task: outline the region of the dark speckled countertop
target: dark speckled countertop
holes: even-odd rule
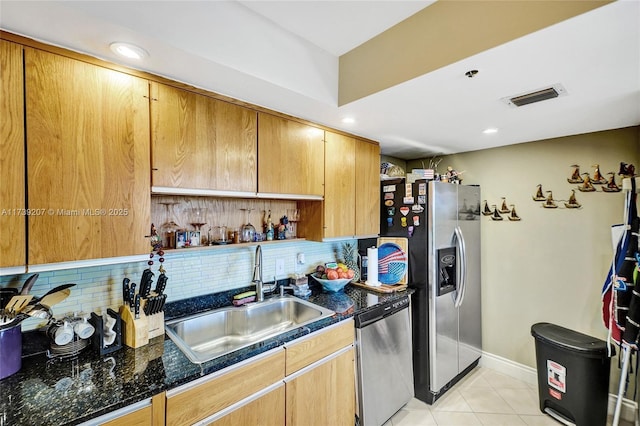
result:
[[[73,359],[49,359],[42,353],[24,357],[21,371],[0,381],[0,426],[37,425],[75,425],[153,396],[163,391],[171,389],[249,358],[332,324],[344,320],[384,302],[402,297],[412,291],[382,294],[349,285],[343,291],[336,293],[324,293],[317,287],[312,286],[313,292],[306,300],[337,312],[334,316],[282,334],[266,341],[201,364],[193,364],[167,336],[153,338],[148,345],[135,349],[125,347],[115,352],[101,357],[88,349]],[[168,304],[166,310],[167,319],[174,318],[230,304],[230,295],[242,292],[243,288],[236,291],[204,296]],[[24,332],[25,341],[29,334]],[[34,335],[42,332],[29,332]]]

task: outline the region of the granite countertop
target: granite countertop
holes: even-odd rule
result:
[[[343,291],[336,293],[323,293],[319,287],[311,286],[313,293],[305,299],[337,312],[334,316],[282,334],[266,341],[201,364],[193,364],[166,335],[152,339],[148,345],[135,349],[125,347],[113,353],[101,356],[88,349],[71,359],[50,359],[42,353],[24,357],[21,370],[15,374],[0,381],[0,425],[75,425],[148,398],[282,345],[290,341],[351,317],[384,302],[402,297],[412,291],[382,294],[348,284]],[[229,303],[230,295],[240,293],[245,289],[237,289],[233,292],[219,293],[167,304],[166,314],[168,319],[216,308]]]

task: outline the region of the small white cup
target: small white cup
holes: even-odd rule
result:
[[[92,336],[95,330],[92,324],[89,323],[85,317],[82,322],[76,323],[74,327],[74,331],[79,338],[83,339],[87,339]]]
[[[58,327],[54,332],[54,343],[60,346],[65,345],[69,343],[73,340],[74,335],[74,331],[72,327],[65,321],[63,325]]]

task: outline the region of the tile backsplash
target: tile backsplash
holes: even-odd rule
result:
[[[168,301],[174,301],[205,294],[220,292],[249,286],[252,278],[256,245],[231,245],[223,247],[186,249],[167,252],[164,264],[168,278],[166,291]],[[117,310],[122,303],[122,279],[126,277],[138,284],[143,271],[147,266],[146,262],[129,263],[99,266],[44,272],[40,273],[31,293],[39,297],[56,286],[67,283],[76,283],[67,299],[53,307],[54,317],[59,318],[71,313],[88,312],[103,312],[107,307]],[[295,273],[309,273],[319,264],[341,258],[342,246],[345,242],[356,243],[356,239],[321,243],[317,242],[293,240],[262,244],[263,264],[263,281],[268,282],[273,281],[275,276],[276,259],[282,259],[284,263],[285,276],[277,276],[278,280]],[[0,276],[0,287],[14,287],[19,289],[30,274]],[[23,322],[23,331],[37,328],[43,321],[33,319]],[[150,268],[155,272],[154,285],[157,278],[159,263],[156,255],[154,265]],[[299,266],[296,262],[298,253],[305,253],[305,263]]]

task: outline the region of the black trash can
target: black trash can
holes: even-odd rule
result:
[[[549,323],[536,323],[531,328],[531,333],[535,340],[536,360],[540,410],[559,420],[568,421],[578,426],[602,426],[606,425],[610,369],[610,360],[605,341]]]

